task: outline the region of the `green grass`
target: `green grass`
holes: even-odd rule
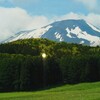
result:
[[[96,82],[98,83],[85,83],[74,85],[66,85],[59,87],[54,88],[47,90],[40,91],[34,92],[21,92],[5,93],[0,93],[0,100],[100,100],[100,82]]]

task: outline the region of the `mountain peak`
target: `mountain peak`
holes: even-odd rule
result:
[[[73,43],[83,44],[87,45],[94,46],[100,45],[100,30],[96,28],[96,27],[82,19],[71,19],[67,20],[57,21],[46,26],[39,29],[28,31],[24,31],[19,34],[19,35],[17,34],[6,41],[7,42],[9,42],[14,41],[19,39],[34,38],[45,38],[56,41],[63,41]]]
[[[67,24],[71,25],[75,24],[84,23],[86,21],[82,19],[70,19],[68,20],[64,20],[55,22],[49,25],[55,25],[53,24],[57,25],[62,24],[60,25],[64,24],[67,25],[65,24],[69,25]]]

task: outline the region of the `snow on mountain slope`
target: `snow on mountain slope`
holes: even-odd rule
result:
[[[92,29],[98,32],[100,32],[100,30],[93,26],[92,24],[88,23],[87,23]]]
[[[43,34],[49,30],[49,28],[53,27],[51,26],[46,26],[48,27],[43,28],[45,27],[35,30],[27,31],[20,32],[11,37],[4,42],[10,42],[15,41],[21,39],[35,38],[40,38]],[[19,34],[19,35],[18,36],[18,34]]]
[[[4,42],[9,42],[21,39],[32,38],[48,38],[48,39],[60,42],[63,41],[73,43],[83,44],[87,45],[94,46],[100,45],[100,30],[95,27],[91,24],[86,22],[87,21],[81,20],[77,20],[71,19],[73,20],[68,20],[58,21],[46,26],[39,29],[27,31],[23,31],[16,34],[16,35],[11,37]]]
[[[95,46],[98,45],[99,41],[100,43],[100,38],[96,36],[93,36],[89,34],[85,31],[82,31],[79,27],[75,27],[75,29],[73,29],[69,30],[68,28],[66,29],[68,33],[67,36],[71,38],[75,38],[76,37],[72,37],[71,34],[73,34],[77,36],[77,38],[82,39],[84,39],[90,41],[90,44]],[[81,41],[80,44],[84,43],[84,41]]]

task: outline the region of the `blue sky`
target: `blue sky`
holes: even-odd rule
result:
[[[4,7],[8,8],[11,7],[9,8],[15,7],[19,7],[26,10],[29,14],[34,15],[43,15],[48,17],[52,16],[50,17],[57,15],[57,16],[66,14],[67,13],[73,12],[75,13],[79,13],[88,14],[89,12],[88,8],[81,2],[77,2],[77,0],[0,0],[0,7]]]
[[[1,24],[0,25],[0,41],[1,41],[9,37],[22,30],[27,30],[39,28],[46,25],[58,20],[75,19],[83,19],[96,26],[100,28],[100,9],[99,11],[100,0],[0,0],[0,23],[3,23]]]

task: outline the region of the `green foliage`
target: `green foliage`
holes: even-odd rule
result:
[[[94,47],[84,46],[76,44],[71,44],[63,42],[58,42],[60,43],[55,42],[45,39],[24,39],[26,40],[21,40],[15,41],[10,43],[0,44],[0,91],[28,91],[35,90],[54,85],[61,84],[66,84],[64,83],[73,84],[83,82],[89,82],[100,81],[100,47]],[[41,54],[45,52],[47,56],[44,60],[41,55]]]

